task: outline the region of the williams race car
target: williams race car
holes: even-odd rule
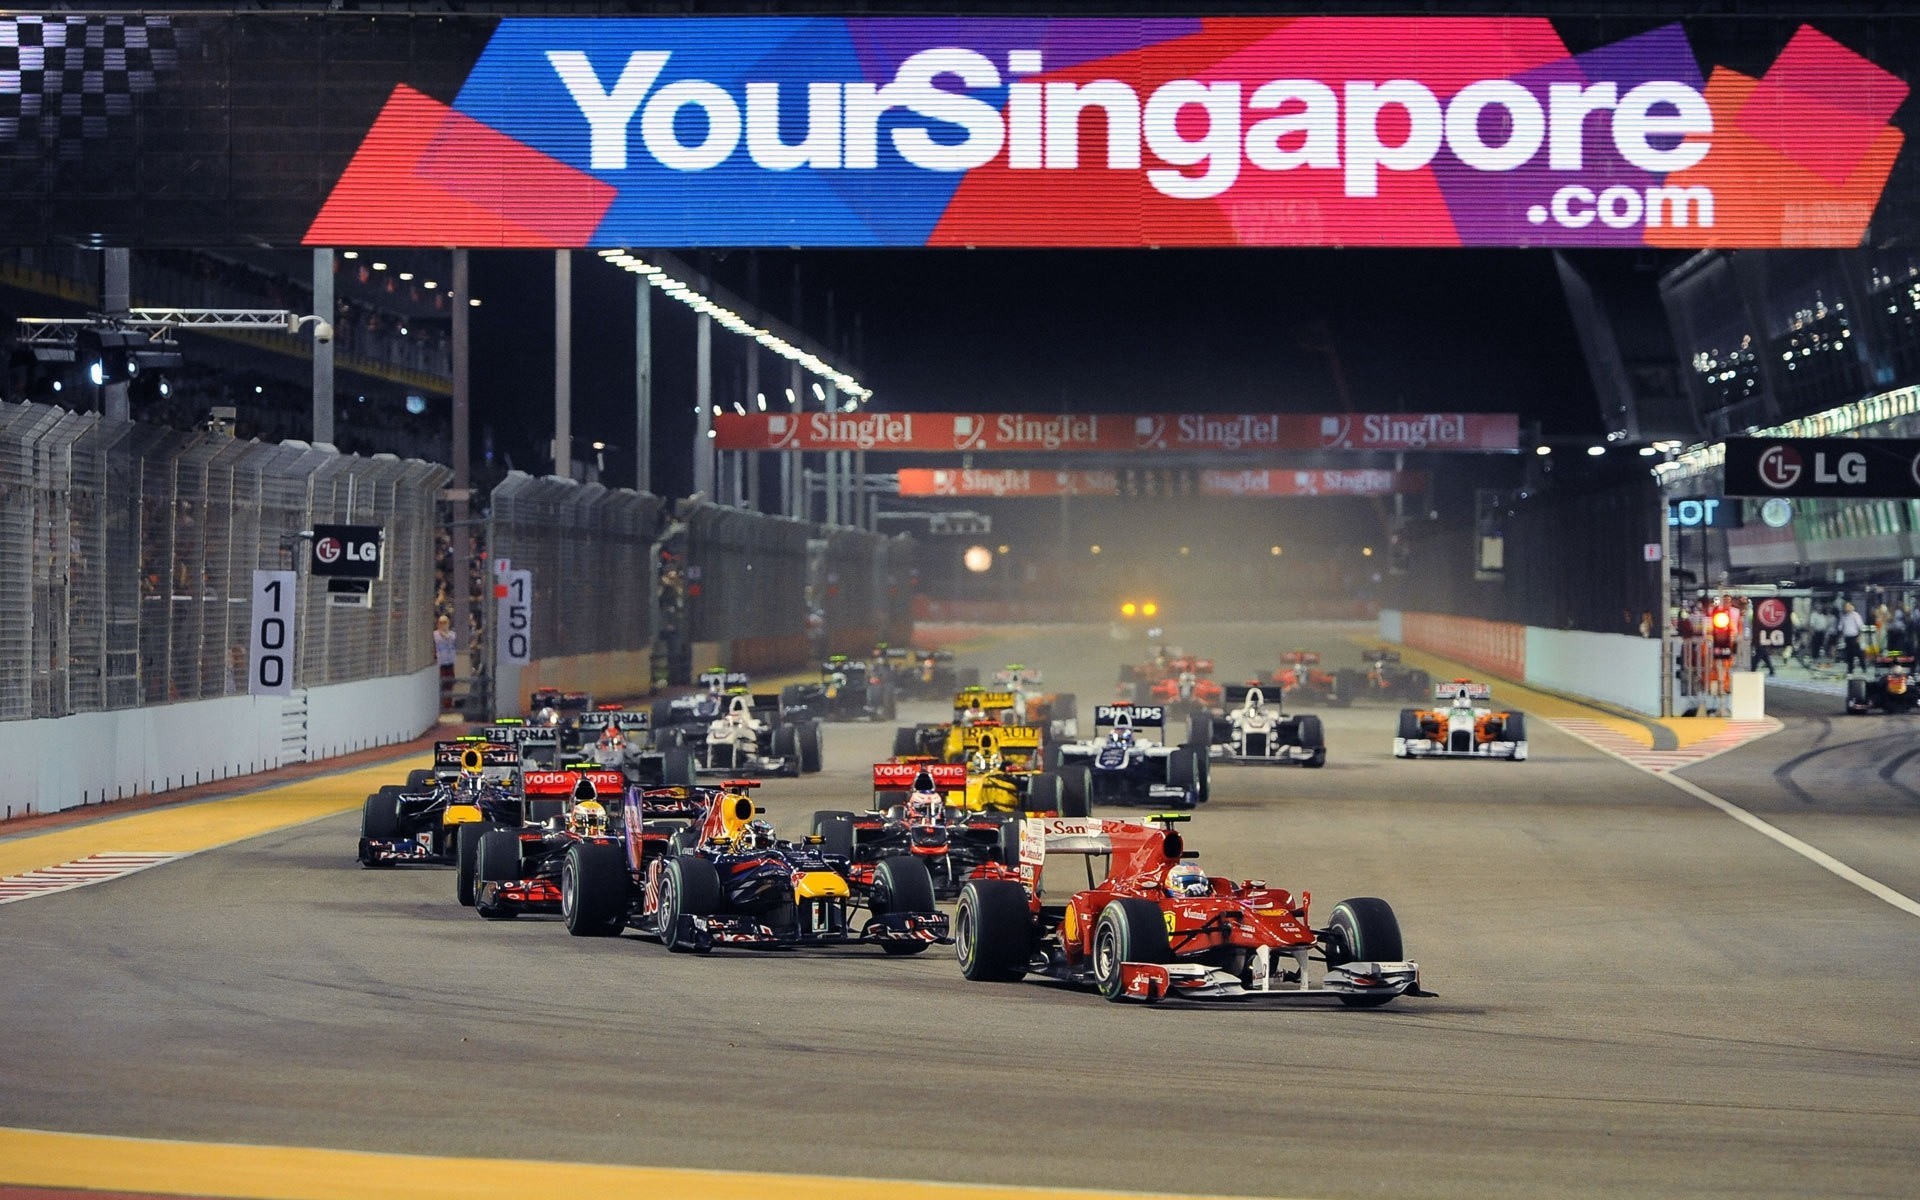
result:
[[[1910,712],[1920,705],[1920,680],[1911,673],[1916,659],[1911,655],[1884,653],[1873,660],[1874,674],[1866,677],[1852,677],[1847,680],[1846,711],[1854,715],[1865,715],[1876,708],[1883,712]]]
[[[902,854],[881,860],[863,897],[853,892],[847,858],[827,853],[817,835],[799,843],[779,840],[749,796],[756,781],[728,780],[701,822],[673,836],[665,853],[641,865],[615,847],[575,847],[570,864],[574,900],[567,912],[568,929],[578,935],[615,935],[630,926],[674,950],[705,953],[723,945],[762,949],[871,943],[894,955],[919,953],[934,943],[947,943],[948,917],[935,909],[932,878],[919,860]]]
[[[1322,767],[1326,760],[1325,736],[1320,718],[1312,714],[1286,714],[1281,710],[1279,690],[1249,685],[1225,688],[1225,709],[1192,714],[1187,743],[1212,761],[1246,764],[1294,764],[1312,768]]]
[[[1049,757],[1063,774],[1083,768],[1088,771],[1088,803],[1093,807],[1116,804],[1192,807],[1204,799],[1205,754],[1192,746],[1166,746],[1144,736],[1140,731],[1151,727],[1164,731],[1165,711],[1160,705],[1114,704],[1095,707],[1095,740],[1059,745]]]
[[[1491,687],[1462,678],[1434,686],[1434,699],[1445,706],[1428,709],[1402,708],[1392,750],[1396,757],[1481,757],[1523,761],[1529,756],[1524,713],[1494,709],[1485,702],[1491,699]]]
[[[1089,818],[1037,818],[1023,821],[1018,877],[972,879],[961,890],[954,920],[956,952],[963,976],[972,981],[1016,981],[1031,973],[1097,990],[1109,1000],[1297,1003],[1332,1000],[1351,1007],[1377,1007],[1404,995],[1424,996],[1418,964],[1405,960],[1401,933],[1391,906],[1376,897],[1348,899],[1334,906],[1326,927],[1315,928],[1308,917],[1310,897],[1255,881],[1208,876],[1171,826],[1186,815],[1150,817],[1151,825]],[[1085,884],[1052,878],[1076,858],[1085,861]]]

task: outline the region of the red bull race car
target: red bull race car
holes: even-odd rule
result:
[[[1214,1001],[1289,1004],[1330,1000],[1352,1007],[1382,1006],[1403,995],[1425,996],[1418,964],[1405,960],[1400,927],[1388,902],[1369,896],[1334,904],[1325,926],[1314,926],[1309,915],[1310,896],[1251,880],[1209,876],[1172,826],[1188,816],[1165,813],[1144,824],[1109,819],[1050,817],[1023,821],[1019,871],[969,881],[961,891],[954,919],[956,953],[963,976],[970,980],[1011,982],[1034,974],[1095,990],[1112,1001]],[[1084,865],[1084,885],[1074,879],[1076,860]]]

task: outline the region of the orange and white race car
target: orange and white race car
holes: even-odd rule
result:
[[[1402,708],[1392,751],[1397,758],[1434,757],[1484,757],[1523,761],[1529,756],[1524,713],[1492,709],[1490,686],[1465,679],[1457,679],[1434,686],[1435,708]]]

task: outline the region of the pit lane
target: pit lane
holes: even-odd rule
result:
[[[1387,1196],[1910,1195],[1920,1159],[1920,1056],[1910,998],[1920,974],[1913,921],[1664,783],[1536,720],[1530,762],[1397,762],[1389,756],[1393,708],[1322,709],[1331,753],[1326,769],[1221,768],[1187,838],[1211,869],[1312,890],[1319,916],[1345,895],[1391,900],[1437,1000],[1402,1000],[1383,1010],[1209,1011],[1126,1007],[1046,985],[967,985],[946,953],[893,961],[874,951],[676,956],[646,942],[573,940],[550,919],[488,924],[455,905],[445,869],[363,872],[351,862],[356,815],[329,817],[91,888],[0,908],[8,1052],[0,1077],[0,1125],[202,1140],[934,1180],[1256,1195]],[[1876,769],[1855,780],[1873,801],[1806,807],[1768,768],[1794,756],[1802,719],[1785,732],[1685,772],[1838,856],[1880,844],[1902,811]],[[1011,631],[962,655],[985,668],[1020,659],[1088,702],[1110,694],[1117,664],[1146,651],[1097,629]],[[830,725],[822,776],[769,783],[761,796],[784,831],[800,831],[812,809],[854,806],[891,727]],[[1271,669],[1285,646],[1342,647],[1344,630],[1268,625],[1178,631],[1185,647],[1217,658],[1223,679]],[[1814,794],[1831,766],[1816,756],[1790,776]]]

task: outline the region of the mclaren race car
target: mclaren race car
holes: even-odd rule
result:
[[[1920,679],[1913,676],[1914,656],[1894,653],[1884,653],[1873,660],[1874,673],[1870,676],[1848,678],[1845,707],[1848,714],[1863,715],[1877,708],[1882,712],[1910,712],[1920,705]]]
[[[969,773],[959,764],[876,763],[873,770],[874,800],[870,812],[823,810],[813,813],[813,830],[826,854],[847,857],[851,867],[849,881],[857,894],[871,889],[879,864],[892,856],[912,856],[927,866],[937,899],[953,899],[962,884],[987,864],[997,862],[1016,865],[1020,813],[970,810],[964,804]]]
[[[1256,685],[1235,686],[1225,690],[1226,707],[1222,710],[1196,713],[1191,717],[1188,744],[1213,761],[1246,764],[1292,764],[1313,768],[1322,767],[1326,760],[1325,736],[1320,718],[1312,714],[1287,714],[1282,711],[1278,689],[1265,689]]]
[[[863,896],[853,891],[847,858],[827,853],[817,834],[800,843],[779,840],[750,797],[756,781],[728,780],[700,823],[675,834],[663,854],[641,863],[617,847],[578,847],[569,852],[574,901],[566,911],[568,929],[577,935],[615,935],[630,926],[674,950],[704,953],[723,946],[766,949],[863,943],[880,945],[889,954],[914,954],[948,940],[948,917],[935,908],[932,879],[923,863],[908,855],[881,859]]]
[[[1398,758],[1432,757],[1495,758],[1522,762],[1529,756],[1524,713],[1491,708],[1491,687],[1462,678],[1434,686],[1435,708],[1402,708],[1392,750]]]
[[[956,952],[963,976],[972,981],[1016,981],[1032,973],[1098,991],[1109,1000],[1297,1003],[1332,1000],[1353,1007],[1377,1007],[1404,995],[1424,995],[1418,965],[1405,959],[1399,926],[1390,905],[1376,897],[1354,898],[1335,905],[1325,926],[1315,928],[1309,917],[1310,896],[1251,880],[1209,876],[1172,826],[1187,816],[1168,814],[1149,818],[1150,824],[1087,818],[1034,818],[1022,822],[1019,871],[968,881],[961,890],[954,919]],[[1085,885],[1073,879],[1075,859],[1084,861]]]

